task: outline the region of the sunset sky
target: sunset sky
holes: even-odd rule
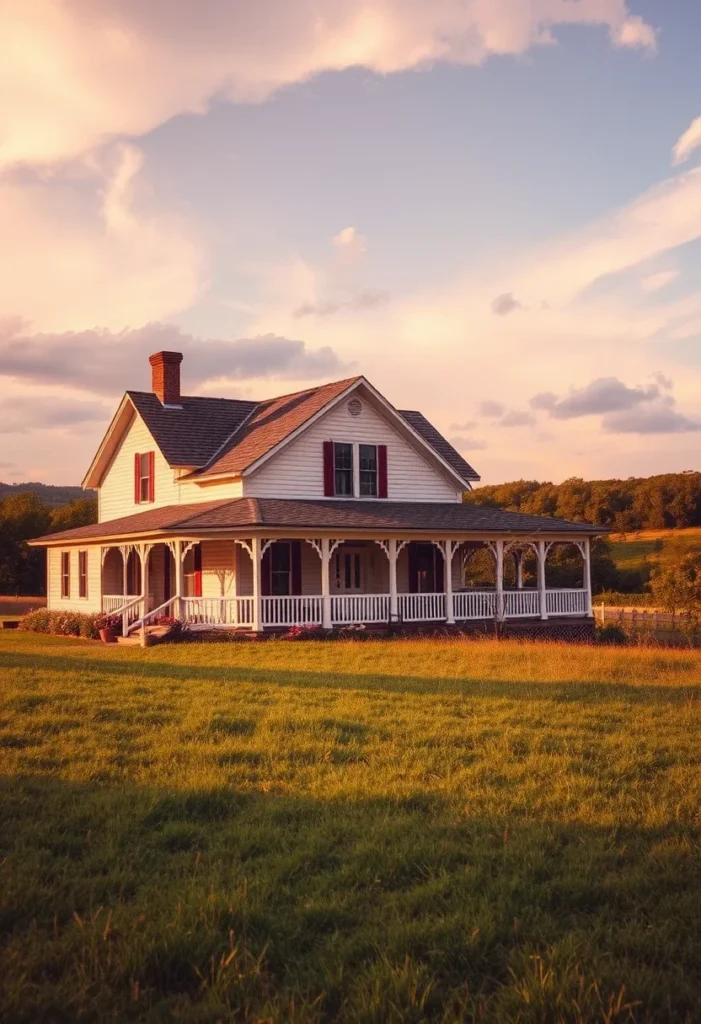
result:
[[[701,468],[701,4],[692,0],[155,0],[6,0],[0,7],[0,480],[79,483],[124,389],[149,387],[147,354],[163,347],[183,351],[184,393],[262,398],[362,372],[399,408],[420,408],[491,483],[517,478],[607,477]]]

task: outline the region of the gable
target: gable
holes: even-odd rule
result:
[[[244,474],[244,495],[259,497],[320,498],[324,496],[323,464],[323,442],[330,440],[349,443],[387,445],[388,499],[396,501],[461,501],[462,489],[453,476],[423,454],[409,436],[403,435],[383,409],[378,407],[367,389],[358,388],[354,394],[363,403],[360,416],[351,416],[345,399],[324,413],[296,437],[283,446],[256,469]]]

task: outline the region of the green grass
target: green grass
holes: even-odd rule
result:
[[[610,539],[613,559],[619,569],[638,570],[677,562],[687,553],[701,550],[701,526],[686,529],[674,530],[651,530],[625,535],[613,535]]]
[[[0,1019],[22,1021],[451,1021],[696,1021],[701,1019],[701,714],[701,655],[691,652],[455,641],[185,645],[120,649],[12,632],[0,636]]]

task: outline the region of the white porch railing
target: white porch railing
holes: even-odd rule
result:
[[[540,596],[538,590],[533,590],[521,589],[523,590],[508,591],[504,592],[504,613],[506,618],[540,617]]]
[[[548,615],[562,616],[571,615],[587,615],[587,592],[583,589],[556,589],[546,591],[546,610]]]
[[[118,594],[114,595],[103,595],[102,600],[102,613],[111,614],[119,613],[124,605],[128,604],[136,600],[140,595],[131,595]]]
[[[458,621],[473,619],[493,619],[496,614],[496,591],[470,591],[455,592],[453,596],[454,604],[454,618]]]
[[[267,596],[262,598],[262,621],[264,626],[280,626],[319,625],[322,621],[322,596]]]
[[[442,593],[427,593],[423,594],[398,594],[398,600],[400,619],[407,622],[422,621],[436,621],[446,619],[446,595]]]
[[[253,597],[245,596],[237,597],[191,597],[181,598],[181,616],[186,623],[197,625],[220,625],[237,626],[251,628],[253,624]]]
[[[390,603],[390,596],[383,594],[355,594],[351,595],[340,595],[331,597],[331,620],[334,625],[340,625],[374,623],[387,623],[389,619]]]

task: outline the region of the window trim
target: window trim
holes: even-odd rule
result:
[[[61,575],[61,599],[66,600],[70,599],[71,581],[71,565],[70,550],[61,552],[61,561],[60,565]]]
[[[356,473],[357,469],[356,446],[356,442],[340,441],[333,441],[333,469],[334,497],[351,499],[357,496],[356,491]],[[350,467],[338,469],[336,463],[336,450],[341,446],[349,449],[351,462]],[[339,491],[337,484],[337,473],[350,473],[350,492],[346,493]]]
[[[331,440],[323,443],[331,445],[331,472],[333,480],[333,490],[331,494],[326,488],[326,475],[325,478],[325,496],[343,499],[380,500],[387,498],[386,487],[386,453],[387,445],[380,442],[335,440]],[[348,469],[336,470],[336,450],[340,444],[350,449],[352,462],[350,467],[352,488],[352,493],[340,493],[336,485],[336,472],[349,472]],[[374,471],[375,485],[374,494],[361,494],[361,482],[360,451],[362,447],[374,449],[375,455],[375,467]],[[385,484],[383,489],[383,471],[385,475]],[[364,469],[362,472],[371,472]]]
[[[82,600],[87,600],[89,595],[88,578],[88,549],[82,549],[78,551],[78,598]]]
[[[379,498],[379,445],[375,443],[358,442],[358,487],[357,496],[360,498]],[[366,494],[362,493],[362,474],[372,472],[372,470],[363,470],[361,466],[361,448],[372,448],[374,451],[374,459],[375,465],[374,470],[374,492]]]

